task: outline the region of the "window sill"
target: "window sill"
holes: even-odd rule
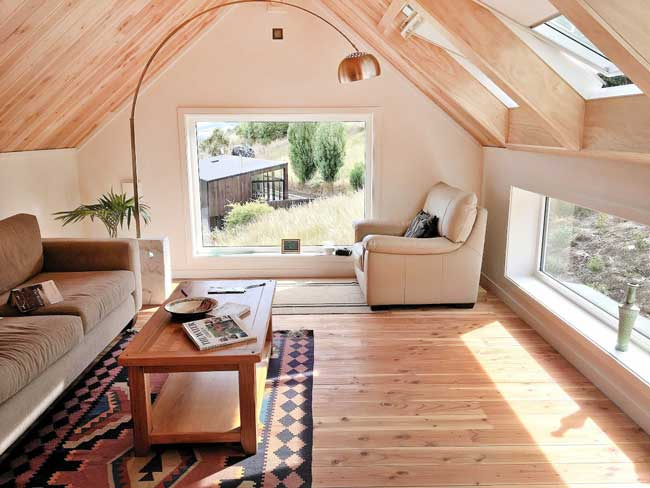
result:
[[[214,257],[223,258],[227,258],[231,257],[236,258],[243,258],[241,257],[252,258],[289,257],[296,258],[305,257],[312,258],[333,258],[331,259],[351,258],[351,256],[339,256],[331,254],[326,254],[321,251],[302,251],[299,253],[281,253],[279,250],[275,251],[237,251],[203,250],[195,253],[193,257],[200,258],[209,258]]]
[[[644,382],[650,385],[650,372],[647,366],[650,361],[650,341],[637,334],[633,336],[634,341],[630,345],[628,351],[622,352],[615,349],[617,334],[610,326],[578,305],[548,284],[538,278],[530,276],[506,277],[524,293],[549,311],[564,323],[573,329]]]

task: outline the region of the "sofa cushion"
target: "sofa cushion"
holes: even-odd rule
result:
[[[80,343],[83,337],[83,329],[80,317],[61,315],[42,317],[29,316],[23,317],[6,317],[0,319],[0,378],[0,403],[5,401],[23,388],[70,350]]]
[[[427,197],[423,210],[432,215],[438,216],[439,220],[439,231],[440,235],[456,243],[461,243],[466,241],[470,234],[476,219],[478,206],[478,202],[476,194],[469,192],[465,192],[461,190],[440,182],[431,189]]]
[[[40,272],[43,266],[43,251],[40,232],[36,216],[25,214],[19,214],[0,221],[0,294],[12,289]]]
[[[49,280],[53,280],[64,298],[63,302],[58,303],[39,308],[29,313],[29,315],[75,315],[81,318],[85,333],[87,333],[96,325],[127,299],[135,291],[135,278],[133,272],[124,270],[112,271],[64,272],[40,273],[24,284],[36,283]],[[5,304],[8,298],[0,297],[5,305],[0,305],[0,315],[15,316],[21,315],[14,307]]]

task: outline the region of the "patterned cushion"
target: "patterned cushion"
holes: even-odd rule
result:
[[[424,211],[420,211],[414,218],[408,228],[403,237],[420,238],[439,237],[438,230],[438,219],[436,216],[432,216],[428,213]]]

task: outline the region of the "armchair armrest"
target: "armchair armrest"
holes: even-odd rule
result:
[[[134,295],[137,310],[141,307],[142,297],[141,270],[140,262],[139,245],[137,239],[42,239],[44,260],[43,267],[43,272],[65,272],[125,270],[134,272],[136,289]]]
[[[395,236],[403,236],[408,227],[409,222],[390,221],[373,219],[363,220],[353,222],[355,233],[355,242],[361,242],[365,236],[372,234]]]
[[[429,255],[450,253],[461,247],[463,243],[454,243],[443,237],[433,238],[411,238],[394,236],[378,235],[367,235],[362,242],[364,248],[371,252],[390,254],[413,255]]]

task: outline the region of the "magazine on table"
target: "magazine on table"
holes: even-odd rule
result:
[[[21,312],[25,313],[47,305],[58,303],[63,301],[63,297],[56,286],[53,280],[49,280],[44,282],[25,286],[11,290],[8,303],[15,307]]]
[[[256,339],[246,328],[240,318],[236,316],[227,315],[216,317],[209,317],[194,321],[184,323],[183,328],[188,336],[200,350],[205,350],[233,344],[251,341]]]

